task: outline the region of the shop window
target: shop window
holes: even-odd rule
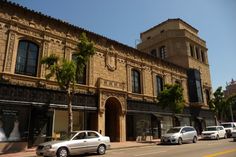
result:
[[[28,120],[29,112],[27,108],[12,107],[0,106],[0,142],[9,141],[27,141],[28,135]]]
[[[161,46],[159,50],[160,54],[160,58],[163,59],[167,58],[166,57],[166,47],[165,46]]]
[[[19,43],[17,54],[16,62],[15,71],[16,74],[20,74],[32,76],[36,76],[37,72],[37,67],[38,57],[39,49],[38,45],[30,41],[24,40],[20,40]]]
[[[157,92],[156,90],[158,96],[162,90],[163,92],[163,78],[159,76],[156,76],[156,81],[157,85],[156,89],[157,87]]]
[[[141,93],[141,89],[140,76],[140,72],[136,70],[133,69],[132,72],[132,92],[135,93]]]
[[[86,79],[87,67],[85,64],[81,72],[77,75],[76,79],[76,83],[80,84],[84,84],[85,86],[86,82]],[[76,56],[74,53],[72,56],[72,60],[76,63]]]

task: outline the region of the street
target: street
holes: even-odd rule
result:
[[[142,147],[131,148],[115,150],[108,150],[104,157],[112,156],[113,157],[219,157],[235,157],[236,155],[236,142],[233,142],[232,139],[223,139],[218,141],[216,140],[201,140],[199,141],[195,144],[189,143],[191,144],[175,145],[154,145]],[[86,155],[86,156],[97,157],[99,156],[95,154]]]

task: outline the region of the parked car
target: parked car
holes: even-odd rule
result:
[[[234,128],[232,132],[231,131],[232,137],[234,142],[236,142],[236,128]]]
[[[195,129],[193,127],[189,126],[184,126],[180,127],[174,127],[168,130],[166,134],[161,137],[161,143],[166,144],[164,143],[176,144],[180,144],[180,145],[184,142],[190,142],[188,141],[195,143],[196,143],[198,139],[197,138],[197,133]]]
[[[62,137],[62,139],[63,140],[46,142],[39,145],[36,150],[36,154],[39,156],[49,156],[66,157],[70,155],[84,154],[85,153],[96,152],[99,154],[105,154],[106,150],[110,148],[110,138],[106,136],[102,136],[102,135],[95,131],[79,131],[77,132],[72,132],[72,134],[68,137]]]
[[[219,140],[221,138],[227,138],[227,136],[225,128],[222,126],[208,126],[202,133],[202,139],[215,139]]]
[[[236,129],[236,122],[224,122],[220,124],[225,128],[227,135],[227,137],[231,137],[232,136],[232,132],[235,127]]]

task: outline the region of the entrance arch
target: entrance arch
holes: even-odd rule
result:
[[[111,142],[120,142],[121,132],[120,120],[121,112],[121,105],[120,101],[116,98],[115,97],[112,97],[108,98],[105,104],[105,135],[110,137]]]

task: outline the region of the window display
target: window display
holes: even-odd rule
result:
[[[0,141],[6,141],[7,139],[7,138],[4,131],[2,127],[3,125],[2,121],[0,119]]]
[[[29,109],[25,107],[15,106],[8,106],[0,105],[0,142],[13,141],[19,141],[26,140],[28,136],[28,117]]]

